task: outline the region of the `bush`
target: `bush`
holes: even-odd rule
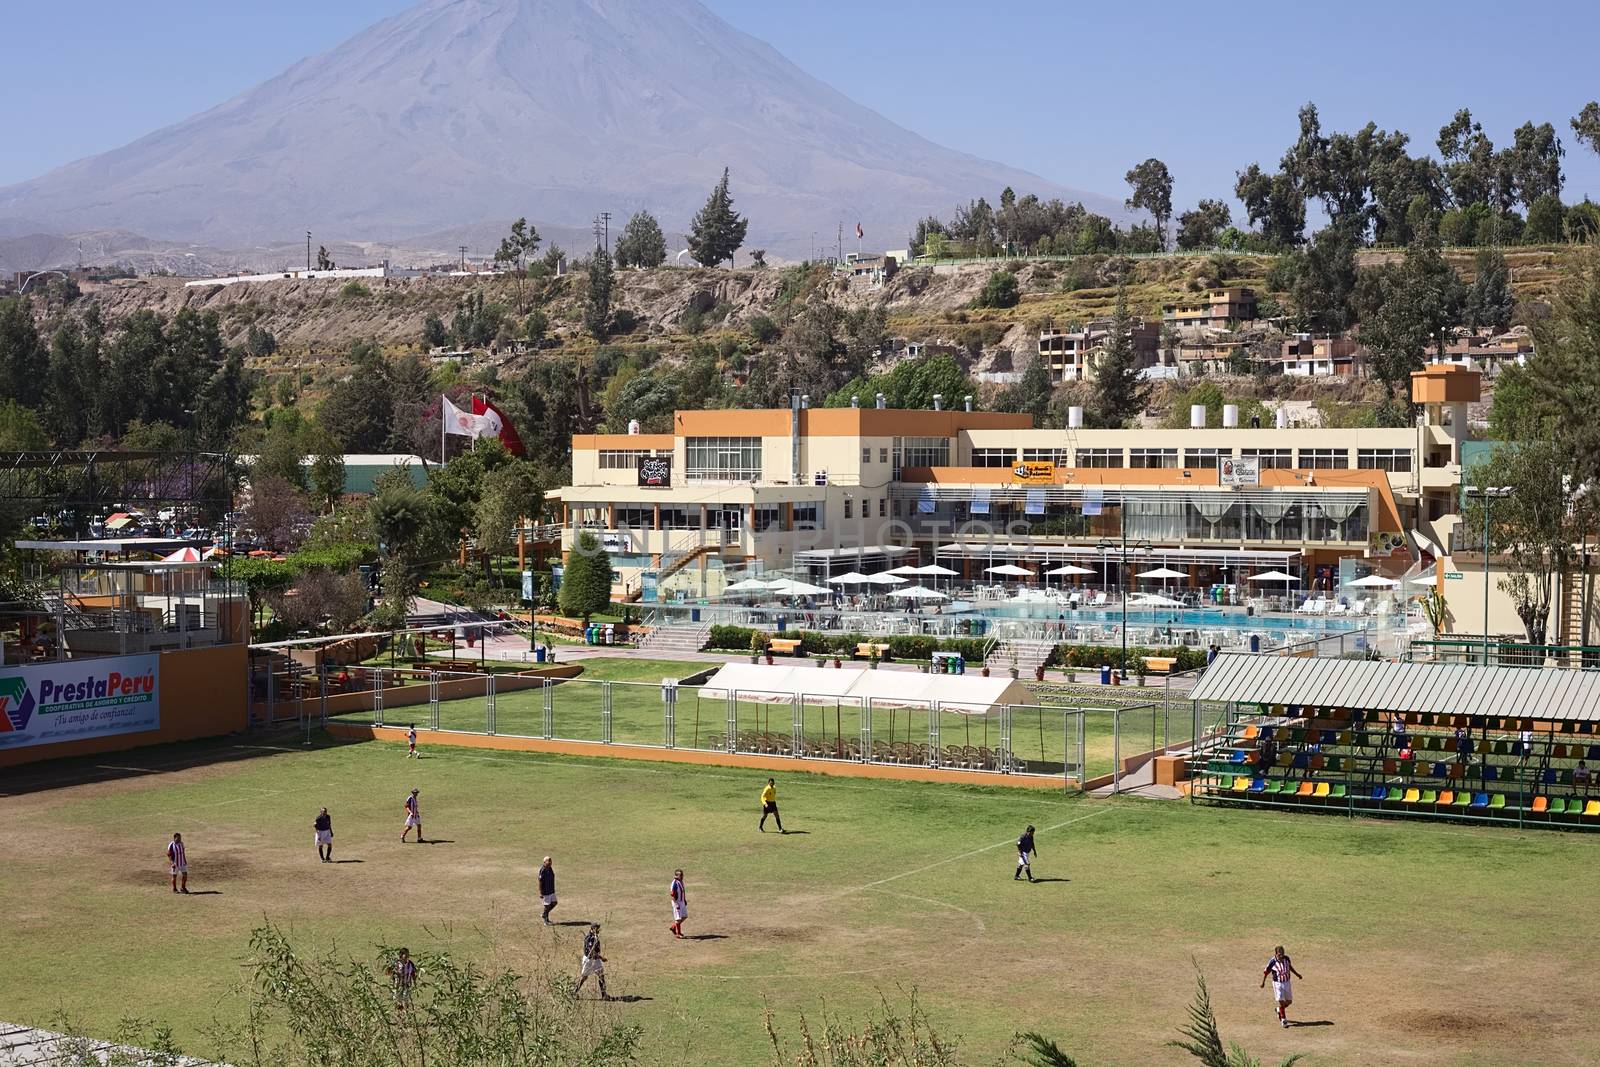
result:
[[[710,630],[706,647],[710,649],[733,651],[748,651],[751,647],[752,636],[758,632],[752,628],[726,625],[713,625]]]
[[[1046,665],[1083,670],[1097,670],[1103,665],[1122,670],[1124,674],[1136,669],[1145,657],[1167,657],[1176,660],[1173,670],[1179,672],[1197,669],[1205,665],[1206,655],[1204,649],[1193,649],[1183,646],[1168,648],[1156,648],[1141,646],[1129,646],[1127,665],[1121,663],[1121,648],[1093,645],[1059,644],[1052,650]]]
[[[1002,309],[1016,306],[1020,301],[1020,291],[1015,274],[1006,270],[992,272],[974,303],[974,307]]]
[[[781,334],[782,330],[772,318],[764,314],[756,314],[749,319],[747,325],[751,336],[757,343],[766,344],[776,340]]]
[[[360,281],[352,280],[342,287],[341,296],[347,299],[356,299],[365,298],[371,295],[370,289]]]

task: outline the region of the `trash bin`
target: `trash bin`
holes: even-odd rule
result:
[[[965,670],[965,661],[964,656],[957,654],[954,661],[954,673],[964,676]]]
[[[781,633],[786,630],[786,616],[779,615],[776,620],[776,630]]]
[[[690,617],[690,621],[697,623],[701,621],[701,613],[699,608],[691,608]]]
[[[1252,653],[1260,653],[1260,634],[1252,633],[1249,637],[1249,651]]]
[[[1111,667],[1107,664],[1100,665],[1100,685],[1111,685]]]
[[[613,624],[605,624],[602,631],[603,644],[608,646],[615,644],[615,632]]]
[[[534,651],[534,662],[541,664],[546,661],[546,650],[544,646],[537,646]]]

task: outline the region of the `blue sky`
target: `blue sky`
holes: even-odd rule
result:
[[[1348,0],[1335,6],[1282,3],[1080,3],[1073,0],[993,0],[985,4],[947,0],[830,0],[703,0],[735,26],[768,42],[811,73],[931,140],[1037,172],[1065,185],[1124,197],[1127,167],[1153,154],[1166,161],[1174,174],[1179,211],[1203,196],[1230,195],[1235,171],[1256,160],[1272,165],[1295,134],[1295,111],[1306,99],[1318,102],[1326,129],[1349,129],[1371,121],[1411,133],[1414,150],[1431,147],[1438,128],[1461,106],[1470,107],[1498,145],[1524,120],[1553,122],[1567,147],[1565,199],[1600,198],[1600,157],[1573,142],[1566,120],[1600,92],[1586,53],[1600,36],[1600,5],[1586,0],[1520,3]],[[410,4],[408,0],[276,0],[270,5],[219,4],[213,0],[78,0],[8,5],[0,55],[8,86],[0,185],[26,179],[67,161],[111,148],[219,102]]]

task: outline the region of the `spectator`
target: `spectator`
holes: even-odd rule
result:
[[[1588,767],[1585,760],[1580,759],[1573,773],[1573,780],[1574,784],[1583,788],[1586,794],[1591,783],[1592,777],[1591,771]]]

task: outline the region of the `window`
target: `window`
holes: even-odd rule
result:
[[[613,449],[601,449],[599,453],[599,470],[635,470],[638,457],[672,456],[672,450],[632,449],[625,450]]]
[[[1048,462],[1063,466],[1067,465],[1069,461],[1069,450],[1065,448],[1024,448],[1022,452],[1023,462]]]
[[[909,437],[898,440],[902,455],[902,465],[908,467],[942,467],[949,466],[950,442],[948,438],[936,437]]]
[[[1289,469],[1293,468],[1292,449],[1241,449],[1241,458],[1255,458],[1259,460],[1260,469]]]
[[[792,511],[792,521],[795,529],[805,528],[816,529],[821,527],[824,510],[822,503],[817,501],[794,503]]]
[[[685,507],[674,507],[662,506],[661,511],[661,523],[660,528],[665,530],[680,529],[701,529],[701,510],[699,505],[690,505]]]
[[[1217,469],[1221,457],[1232,457],[1232,449],[1204,448],[1185,448],[1185,467],[1200,469]]]
[[[853,518],[853,501],[848,495],[844,499],[844,518],[847,520]]]
[[[1015,465],[1018,452],[1013,448],[973,448],[972,453],[972,466],[994,468],[1008,468]]]
[[[1409,473],[1412,469],[1412,451],[1408,449],[1357,449],[1357,468],[1362,469],[1376,469],[1390,472]]]
[[[649,505],[633,504],[618,504],[616,511],[616,523],[618,528],[646,530],[654,528],[654,516],[653,507]]]
[[[1349,454],[1347,449],[1309,449],[1301,448],[1299,452],[1299,466],[1303,469],[1344,469],[1348,467]]]
[[[902,500],[898,497],[894,497],[892,504],[892,513],[895,518],[899,518],[902,513]]]
[[[686,479],[690,481],[751,481],[759,478],[762,472],[762,443],[759,437],[692,437],[685,439],[685,453]]]
[[[863,447],[861,450],[861,461],[863,465],[867,465],[871,463],[872,451],[870,447]]]
[[[887,498],[879,498],[877,512],[879,518],[886,517],[887,511]]]
[[[1080,448],[1077,453],[1078,466],[1089,468],[1122,468],[1124,464],[1124,453],[1122,449],[1106,449]]]
[[[781,507],[777,505],[758,505],[754,508],[752,528],[754,532],[761,533],[771,529],[778,529],[781,524]]]
[[[1151,448],[1135,448],[1129,450],[1129,468],[1178,468],[1178,450],[1174,448],[1167,449]]]
[[[889,460],[889,450],[887,446],[879,448],[879,463],[887,463]]]

